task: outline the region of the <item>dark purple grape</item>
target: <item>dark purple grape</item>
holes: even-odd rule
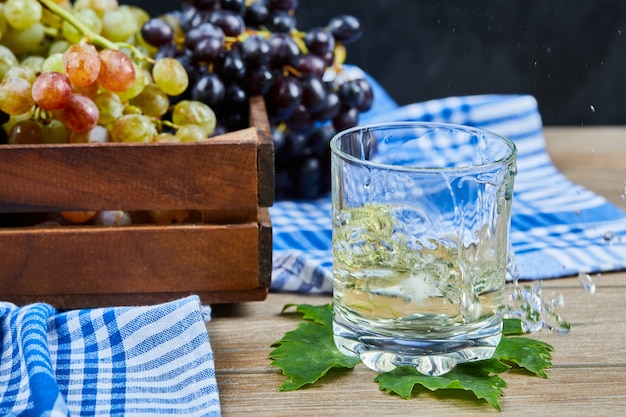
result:
[[[221,28],[226,36],[232,37],[236,37],[244,31],[245,27],[245,23],[242,16],[232,11],[226,10],[219,10],[212,13],[209,19],[209,22]]]
[[[240,15],[241,15],[245,12],[246,8],[246,1],[244,0],[221,0],[221,6],[223,10],[226,10],[234,12]]]
[[[8,143],[8,134],[4,128],[0,128],[0,145],[3,145]]]
[[[213,73],[208,73],[200,77],[193,86],[191,92],[191,97],[193,100],[200,101],[212,107],[216,107],[220,105],[224,99],[225,93],[225,86],[219,76]]]
[[[265,24],[268,20],[270,14],[269,10],[265,1],[255,1],[250,4],[246,9],[244,15],[244,20],[248,26],[253,27],[257,27]]]
[[[248,68],[245,76],[243,80],[243,85],[249,95],[263,95],[267,93],[272,84],[274,76],[271,71],[267,66],[262,66],[255,68]]]
[[[302,74],[300,78],[300,83],[302,86],[302,103],[307,110],[311,113],[315,113],[321,111],[326,105],[326,100],[327,92],[324,83],[320,77],[310,74]]]
[[[287,156],[290,144],[288,137],[284,129],[272,128],[272,135],[274,147],[274,153],[276,157],[282,157]]]
[[[336,132],[334,128],[331,124],[325,124],[316,129],[310,135],[308,139],[308,146],[312,152],[319,156],[320,158],[325,157],[329,157],[330,153],[330,141]]]
[[[214,137],[219,136],[223,134],[228,133],[228,129],[222,122],[218,120],[215,127],[214,131],[211,133],[210,137]]]
[[[270,14],[266,25],[271,32],[278,33],[290,33],[296,26],[296,17],[292,14],[286,11],[280,11],[280,10]]]
[[[348,80],[340,85],[338,92],[339,97],[344,105],[352,107],[355,107],[363,101],[365,93],[360,84],[355,80]]]
[[[224,49],[223,44],[218,38],[214,37],[207,37],[198,41],[193,50],[193,55],[194,59],[198,61],[209,62],[220,60],[224,55]]]
[[[296,66],[301,53],[297,43],[293,39],[292,37],[285,33],[273,33],[268,39],[271,49],[271,63],[276,66],[280,67],[285,65]]]
[[[297,8],[299,3],[298,0],[266,0],[268,4],[269,9],[275,11],[275,10],[290,11],[295,11]]]
[[[332,121],[333,126],[337,131],[341,131],[355,126],[358,124],[359,116],[358,110],[354,107],[344,107],[336,117]]]
[[[246,108],[248,104],[249,97],[246,91],[238,83],[230,82],[226,86],[225,94],[222,107],[227,110],[238,111]]]
[[[295,159],[312,153],[312,152],[308,145],[309,141],[309,132],[298,132],[290,131],[288,135],[289,147],[289,157],[292,162],[296,160]]]
[[[329,52],[333,52],[335,44],[335,40],[332,34],[327,30],[321,27],[317,27],[310,30],[305,34],[304,41],[310,53],[323,57]]]
[[[295,76],[288,75],[276,78],[266,96],[268,116],[269,120],[274,123],[283,121],[289,117],[300,103],[303,97],[303,88],[300,81]]]
[[[242,43],[241,52],[242,57],[247,64],[254,67],[263,66],[269,63],[271,57],[270,53],[271,49],[270,45],[267,39],[259,35],[253,35],[249,37]]]
[[[301,102],[296,108],[291,115],[286,121],[287,126],[292,132],[297,133],[310,133],[315,126],[315,121],[311,114]]]
[[[362,30],[360,22],[356,17],[349,15],[343,15],[332,18],[329,24],[328,29],[333,35],[336,41],[340,42],[346,45],[350,44],[358,40],[362,35]]]
[[[325,103],[323,108],[317,112],[313,113],[313,118],[318,121],[326,121],[332,119],[338,115],[342,108],[342,104],[339,98],[338,94],[333,91],[327,91]]]
[[[185,45],[187,49],[194,50],[199,41],[206,38],[216,38],[220,43],[224,43],[225,36],[223,30],[219,27],[211,23],[206,22],[187,32],[185,39]]]
[[[320,197],[322,194],[322,185],[321,181],[323,176],[322,170],[324,166],[318,158],[314,156],[309,156],[302,159],[299,164],[299,168],[297,172],[297,182],[296,197],[302,199],[311,200]]]
[[[173,58],[177,56],[178,52],[177,48],[175,44],[167,44],[160,46],[158,50],[155,54],[153,58],[156,61],[163,58],[167,57],[169,58]]]
[[[209,10],[207,11],[216,10],[220,4],[220,0],[192,0],[192,3],[195,8],[199,10]]]
[[[185,32],[189,32],[190,30],[199,26],[202,24],[207,22],[211,12],[204,10],[199,10],[194,7],[189,6],[183,10],[183,12],[180,17],[180,21],[181,29]]]
[[[356,81],[360,86],[363,91],[363,97],[361,101],[355,105],[360,112],[365,112],[371,109],[373,103],[374,97],[372,88],[370,84],[364,79],[357,79]]]
[[[143,24],[141,31],[142,38],[150,45],[158,47],[172,43],[174,36],[174,29],[166,22],[159,18],[152,18]]]
[[[301,56],[296,67],[299,72],[304,73],[312,74],[317,76],[321,78],[326,71],[327,66],[324,60],[320,57],[316,55],[308,53]]]
[[[220,63],[219,71],[223,78],[227,80],[241,80],[245,76],[246,70],[245,62],[243,60],[240,53],[239,48],[234,47],[225,52],[223,61]]]

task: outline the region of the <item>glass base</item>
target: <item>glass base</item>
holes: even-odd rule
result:
[[[405,336],[393,336],[374,333],[355,329],[348,323],[335,316],[333,323],[333,331],[335,344],[342,354],[350,356],[359,356],[364,364],[369,368],[380,373],[389,372],[399,366],[413,366],[422,374],[430,376],[437,376],[445,374],[454,368],[457,364],[491,358],[502,336],[502,320],[499,315],[486,322],[484,326],[478,328],[474,328],[469,332],[442,338],[429,338],[425,337],[411,338]]]

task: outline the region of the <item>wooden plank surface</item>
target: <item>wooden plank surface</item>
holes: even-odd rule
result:
[[[543,291],[546,296],[564,295],[565,304],[559,311],[572,325],[572,331],[565,336],[545,331],[533,336],[552,344],[555,348],[553,359],[554,368],[548,371],[549,379],[531,377],[520,372],[505,375],[509,386],[501,400],[502,412],[498,412],[485,403],[469,401],[469,393],[443,394],[423,392],[418,398],[403,400],[379,391],[372,372],[361,365],[343,378],[332,378],[321,384],[292,392],[277,392],[278,387],[285,379],[278,368],[271,367],[267,357],[272,343],[297,326],[298,320],[292,316],[281,314],[282,305],[289,303],[323,304],[331,302],[330,295],[270,294],[265,302],[214,306],[213,318],[208,327],[214,354],[223,415],[227,417],[248,415],[269,416],[401,416],[418,415],[465,416],[491,413],[506,416],[603,416],[626,415],[626,334],[623,321],[626,317],[626,271],[593,275],[598,286],[593,295],[582,288],[576,277],[545,281]],[[626,129],[546,128],[549,149],[557,166],[569,177],[597,192],[624,208],[621,196],[626,178]]]
[[[120,143],[91,144],[17,145],[4,145],[0,150],[0,174],[3,180],[0,190],[0,212],[10,212],[84,210],[147,210],[256,208],[258,203],[257,150],[257,137],[255,128],[248,128],[205,143],[150,143],[142,144]]]

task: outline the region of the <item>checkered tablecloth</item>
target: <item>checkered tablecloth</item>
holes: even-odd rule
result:
[[[515,191],[512,213],[511,240],[520,279],[532,280],[562,277],[584,272],[589,273],[622,269],[626,267],[626,213],[600,196],[572,182],[555,168],[546,150],[542,122],[536,99],[527,95],[486,95],[445,98],[399,107],[376,82],[357,68],[350,69],[368,79],[375,89],[376,100],[372,109],[361,117],[361,124],[394,121],[435,121],[475,126],[496,132],[513,140],[518,148],[518,174],[515,180]],[[273,291],[318,292],[332,292],[331,225],[331,204],[328,196],[315,201],[279,201],[270,209],[274,233],[274,262],[272,285]],[[615,178],[621,182],[625,178]]]
[[[161,415],[220,416],[220,408],[213,356],[205,323],[211,315],[195,295],[183,299],[160,305],[141,307],[118,307],[58,312],[50,305],[42,303],[19,307],[9,303],[0,303],[0,333],[2,337],[2,348],[0,360],[0,416],[148,416]]]

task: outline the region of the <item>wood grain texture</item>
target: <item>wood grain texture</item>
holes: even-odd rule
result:
[[[420,415],[462,416],[490,414],[504,416],[611,416],[626,415],[626,336],[623,322],[626,317],[626,271],[593,275],[598,286],[593,296],[583,289],[576,277],[548,280],[543,283],[543,294],[547,297],[563,296],[565,304],[558,312],[572,324],[572,331],[565,336],[545,331],[531,336],[552,344],[555,348],[553,359],[554,368],[547,371],[549,379],[532,377],[522,372],[509,372],[505,378],[509,385],[500,401],[502,411],[498,412],[485,403],[472,401],[468,392],[442,393],[421,392],[416,399],[404,400],[379,391],[372,372],[362,366],[343,376],[332,375],[320,384],[292,392],[278,392],[278,388],[285,380],[279,369],[271,366],[268,357],[272,343],[297,326],[300,317],[281,313],[283,306],[289,303],[323,304],[332,302],[331,295],[300,295],[288,293],[270,293],[264,302],[215,305],[208,328],[214,353],[223,416],[405,416]],[[621,196],[626,178],[626,129],[580,128],[547,128],[545,132],[550,152],[556,165],[564,174],[622,206]],[[596,150],[595,156],[590,150],[592,145]]]

